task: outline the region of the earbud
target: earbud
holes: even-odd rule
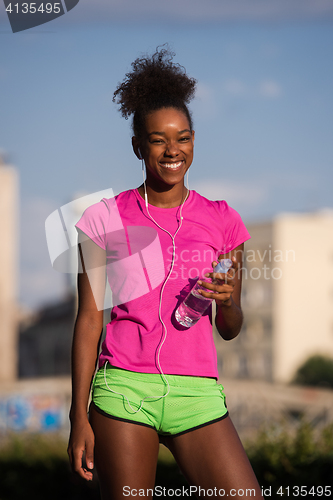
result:
[[[141,161],[142,159],[142,154],[140,148],[138,148],[139,158]]]

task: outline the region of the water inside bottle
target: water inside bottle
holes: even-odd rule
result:
[[[190,327],[197,323],[210,304],[212,303],[212,299],[207,298],[203,296],[197,291],[197,284],[194,288],[186,298],[180,305],[176,311],[175,316],[178,322],[183,326]]]
[[[178,322],[182,325],[186,327],[190,327],[197,323],[201,317],[213,300],[202,296],[198,291],[202,287],[196,283],[194,287],[189,294],[185,299],[180,305],[175,312],[175,317]],[[214,272],[223,273],[227,273],[229,268],[232,266],[232,260],[228,259],[223,259],[214,267]]]

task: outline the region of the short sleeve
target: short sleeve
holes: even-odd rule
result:
[[[227,253],[234,249],[238,246],[246,241],[251,238],[241,217],[238,212],[229,206],[226,201],[222,201],[223,207],[221,207],[223,211],[223,218],[224,240],[223,248],[221,249],[222,253]]]
[[[106,242],[107,230],[109,218],[109,209],[107,204],[103,200],[92,205],[85,210],[78,223],[74,226],[82,231],[92,240],[100,247],[105,250],[106,248]]]

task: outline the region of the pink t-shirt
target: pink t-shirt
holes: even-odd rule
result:
[[[159,316],[161,287],[171,267],[173,248],[171,236],[158,227],[148,216],[144,201],[136,189],[126,191],[111,199],[105,199],[87,209],[76,226],[102,248],[106,250],[106,268],[113,298],[111,321],[107,324],[106,335],[99,361],[100,368],[107,360],[114,366],[133,371],[149,373],[159,373],[157,353],[165,334]],[[173,236],[180,224],[180,216],[184,217],[181,227],[175,238],[175,259],[173,269],[164,289],[161,304],[161,315],[166,328],[166,337],[160,352],[159,360],[163,373],[168,374],[210,377],[218,378],[216,352],[212,334],[211,305],[198,322],[190,328],[183,327],[175,320],[174,312],[195,283],[197,277],[212,270],[211,263],[220,255],[231,251],[250,237],[238,213],[224,201],[211,201],[191,190],[181,212],[179,207],[165,209],[149,205],[149,212],[156,222]]]

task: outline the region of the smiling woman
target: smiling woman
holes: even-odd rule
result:
[[[192,119],[186,104],[194,95],[195,80],[187,76],[184,68],[172,62],[173,54],[162,48],[152,56],[138,59],[132,64],[133,70],[115,92],[115,97],[125,118],[133,114],[132,148],[146,170],[142,186],[119,194],[114,200],[105,199],[87,209],[78,223],[80,250],[84,272],[79,275],[79,309],[74,332],[72,357],[73,393],[70,415],[71,431],[68,452],[73,468],[81,477],[91,480],[95,460],[103,499],[123,499],[123,495],[134,497],[137,491],[146,491],[149,497],[153,496],[159,441],[170,449],[194,491],[206,489],[215,493],[222,490],[236,498],[241,498],[249,488],[253,497],[261,498],[260,488],[227,411],[223,388],[217,381],[216,353],[212,335],[212,307],[190,328],[185,328],[176,321],[174,313],[195,284],[193,269],[202,281],[201,296],[215,300],[217,307],[215,322],[220,334],[226,341],[236,337],[243,323],[240,302],[243,243],[250,237],[239,215],[224,201],[211,201],[185,187],[184,178],[193,161],[194,135]],[[105,264],[113,294],[117,289],[140,290],[130,299],[114,305],[99,359],[99,368],[94,377],[99,338],[103,322],[103,311],[98,310],[90,283],[92,278],[100,284],[99,292],[105,289]],[[233,267],[226,273],[216,273],[211,271],[220,258],[231,258]],[[123,228],[117,226],[112,208],[116,205]],[[87,407],[92,379],[92,401],[87,419]],[[148,233],[154,246],[145,247]],[[135,265],[126,268],[126,263],[135,258]]]
[[[153,205],[168,208],[177,206],[181,203],[180,199],[186,194],[182,185],[182,181],[193,160],[194,132],[190,127],[186,116],[178,110],[173,108],[163,108],[147,115],[146,120],[145,135],[140,141],[135,137],[132,139],[134,151],[139,155],[139,149],[145,163],[146,169],[146,177],[147,195]],[[141,195],[143,194],[142,187],[139,191]],[[158,192],[158,198],[154,195]]]
[[[133,114],[133,134],[132,143],[134,151],[137,157],[144,160],[147,171],[147,195],[153,205],[167,208],[180,205],[185,195],[185,188],[181,186],[183,177],[192,163],[194,135],[192,117],[186,105],[194,96],[196,80],[187,76],[183,67],[172,62],[173,54],[163,48],[151,57],[138,59],[132,63],[133,71],[127,74],[123,83],[119,85],[112,99],[120,105],[120,110],[125,118]],[[154,196],[157,188],[159,197]],[[143,195],[142,188],[138,191]]]

